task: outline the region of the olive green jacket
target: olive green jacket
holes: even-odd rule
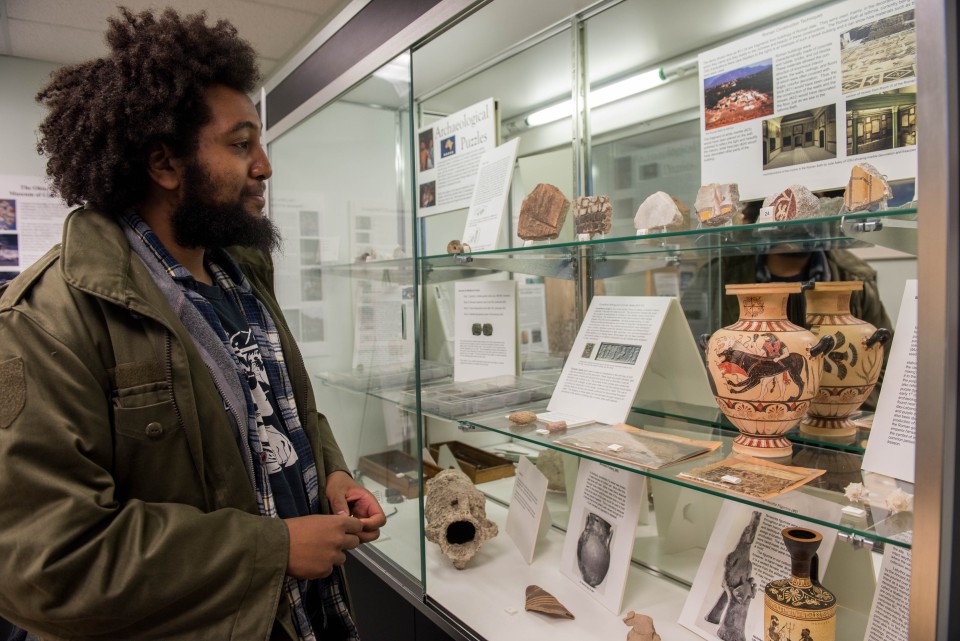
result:
[[[0,615],[46,639],[97,640],[140,639],[242,641],[294,638],[287,598],[281,598],[290,542],[284,522],[259,516],[253,489],[220,395],[191,338],[141,262],[132,253],[122,230],[113,218],[92,209],[73,211],[64,224],[63,242],[3,289],[0,301]],[[272,269],[265,255],[247,250],[235,253],[254,290],[276,320],[301,421],[314,449],[322,498],[327,474],[348,468],[325,419],[319,414],[302,359],[272,293]]]

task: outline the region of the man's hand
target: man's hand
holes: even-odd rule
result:
[[[325,577],[331,574],[335,566],[342,565],[346,562],[345,551],[357,547],[360,543],[359,535],[364,527],[360,520],[346,515],[313,515],[309,516],[285,519],[290,539],[287,574],[298,579],[313,579]]]
[[[375,497],[365,488],[359,484],[348,474],[341,471],[331,473],[327,478],[326,493],[334,515],[351,516],[356,517],[362,524],[362,530],[358,535],[360,542],[365,543],[373,541],[380,537],[380,528],[387,522],[382,509]]]

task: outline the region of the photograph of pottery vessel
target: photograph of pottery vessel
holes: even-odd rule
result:
[[[783,435],[801,421],[818,391],[823,370],[823,357],[833,346],[833,336],[815,337],[811,332],[790,322],[787,317],[788,295],[800,293],[802,288],[800,282],[726,285],[726,294],[738,296],[741,317],[733,324],[716,331],[709,339],[701,336],[701,345],[704,349],[709,382],[720,410],[742,433],[734,440],[733,451],[753,456],[769,458],[788,457],[792,452],[792,445]]]
[[[855,436],[857,427],[849,418],[870,395],[879,378],[884,363],[884,347],[891,337],[889,329],[876,327],[851,315],[850,303],[852,292],[863,291],[862,281],[815,282],[813,289],[805,291],[807,325],[815,336],[833,336],[835,344],[827,353],[823,363],[823,371],[818,392],[811,402],[807,415],[800,424],[800,431],[820,438],[837,439]]]
[[[817,550],[823,538],[819,532],[805,528],[793,527],[782,530],[783,539],[791,560],[791,576],[768,583],[765,588],[764,605],[765,641],[809,640],[814,641],[836,641],[836,597],[819,583]]]
[[[577,553],[577,563],[582,579],[592,587],[597,587],[602,583],[608,572],[610,561],[610,545],[613,535],[613,530],[610,523],[595,513],[588,512],[583,529],[578,540]]]

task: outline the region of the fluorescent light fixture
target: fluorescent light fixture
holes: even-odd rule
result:
[[[696,68],[698,59],[692,58],[671,66],[653,69],[611,83],[590,92],[589,105],[593,108],[608,104],[629,96],[649,90],[663,84],[672,78],[682,76]],[[529,126],[537,126],[569,117],[573,114],[573,100],[567,100],[536,111],[525,118],[525,123]]]
[[[525,121],[528,126],[537,126],[562,119],[571,116],[573,109],[573,100],[567,100],[556,104],[536,111],[527,116]]]
[[[409,84],[410,80],[410,54],[405,52],[381,67],[373,73],[373,76],[386,80],[392,83],[398,83]]]

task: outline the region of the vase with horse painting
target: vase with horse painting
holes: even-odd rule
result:
[[[733,451],[759,457],[776,458],[790,456],[793,447],[783,434],[797,425],[807,412],[811,401],[817,394],[823,369],[823,357],[833,346],[833,336],[824,336],[819,340],[810,332],[790,322],[787,317],[788,295],[801,293],[801,283],[785,283],[726,285],[726,294],[738,296],[740,308],[739,321],[715,332],[704,344],[709,381],[720,410],[741,432],[734,442]]]
[[[832,335],[836,344],[826,354],[820,388],[800,426],[801,432],[820,438],[831,440],[853,437],[857,432],[857,427],[849,417],[867,400],[879,379],[884,359],[884,346],[892,336],[887,328],[878,328],[851,315],[851,295],[863,289],[863,281],[815,282],[813,289],[806,291],[806,322],[815,336]]]

